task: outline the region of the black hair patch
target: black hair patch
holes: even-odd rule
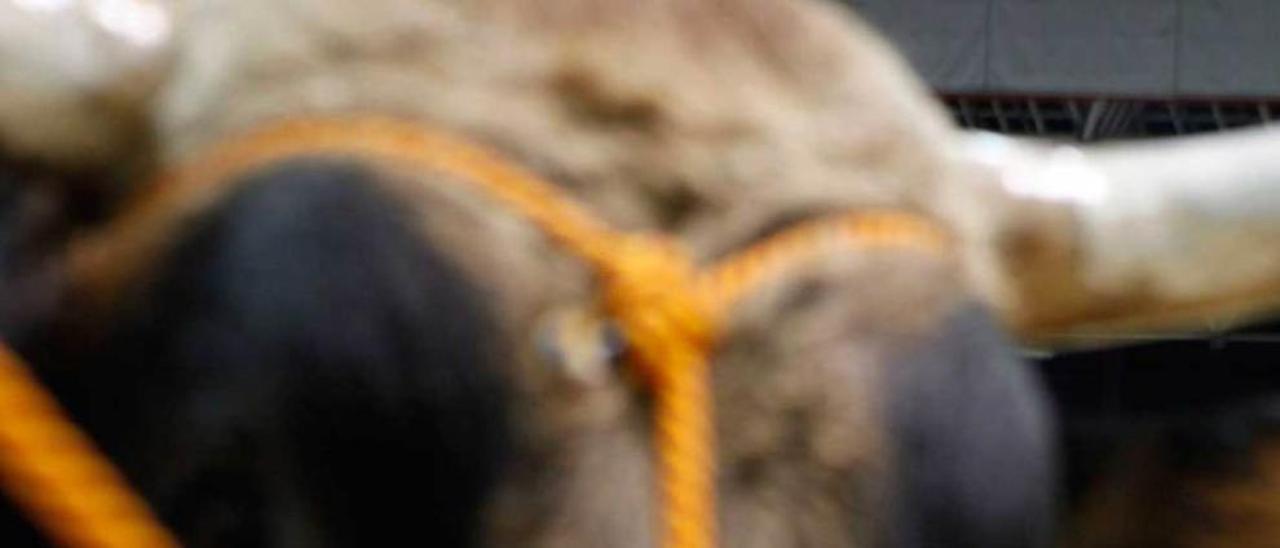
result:
[[[354,164],[318,159],[287,162],[247,177],[229,198],[188,227],[146,284],[129,294],[103,340],[41,371],[72,413],[135,483],[187,546],[375,546],[425,542],[446,546],[468,546],[478,542],[482,507],[503,465],[507,444],[506,391],[500,359],[505,355],[482,299],[448,260],[432,250],[408,212],[376,186],[374,171]]]
[[[985,310],[977,306],[966,306],[951,315],[937,330],[900,359],[891,363],[890,431],[896,443],[896,524],[890,545],[906,547],[1001,548],[1048,547],[1052,542],[1056,491],[1055,434],[1044,391],[1028,365],[1019,360],[1015,346],[1002,333]]]

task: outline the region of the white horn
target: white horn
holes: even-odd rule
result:
[[[1140,329],[1201,329],[1244,321],[1280,309],[1280,129],[1260,129],[1216,135],[1087,148],[1030,143],[984,134],[967,137],[962,153],[974,182],[952,189],[940,206],[959,222],[969,244],[970,266],[976,280],[1012,326],[1029,340],[1061,344],[1090,342],[1090,335]]]
[[[0,145],[8,154],[75,164],[99,162],[108,159],[138,126],[137,111],[143,98],[152,90],[169,49],[171,17],[163,5],[151,0],[0,0]]]

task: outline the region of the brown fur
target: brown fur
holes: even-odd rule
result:
[[[618,227],[669,231],[684,239],[702,258],[720,257],[786,220],[863,206],[888,205],[916,209],[948,175],[939,147],[949,137],[941,117],[892,54],[860,24],[830,5],[772,0],[708,1],[669,0],[424,2],[420,0],[228,0],[182,3],[176,64],[153,110],[163,160],[181,161],[234,132],[283,116],[375,111],[442,126],[491,145],[558,183]],[[826,545],[867,546],[882,537],[891,488],[883,479],[891,468],[882,398],[884,367],[935,327],[968,293],[953,258],[879,250],[832,258],[760,292],[741,307],[716,359],[716,411],[721,450],[721,526],[727,547],[774,547]],[[511,375],[516,388],[516,458],[490,508],[487,540],[494,546],[651,546],[655,510],[644,397],[619,373],[584,387],[537,352],[534,343],[545,317],[591,304],[589,274],[517,218],[439,177],[379,165],[391,190],[422,211],[423,234],[487,291],[519,356]],[[74,273],[86,295],[113,295],[123,280],[142,280],[184,222],[231,187],[180,191],[173,205],[127,217],[87,245]]]
[[[373,112],[421,120],[485,141],[568,188],[596,212],[621,227],[663,230],[681,235],[702,257],[718,256],[738,247],[780,222],[858,206],[887,205],[917,208],[948,173],[940,151],[949,134],[933,103],[874,34],[834,6],[761,0],[726,2],[532,1],[455,3],[383,0],[355,5],[339,0],[242,1],[214,3],[178,2],[176,63],[150,108],[161,158],[180,161],[220,138],[278,117],[320,113]],[[76,268],[126,280],[132,254],[113,249],[104,265]],[[159,225],[111,239],[139,249],[156,245],[140,243],[172,232]],[[134,155],[149,159],[154,153],[143,141]],[[98,238],[82,249],[110,246]]]
[[[1186,548],[1260,548],[1276,546],[1280,539],[1280,448],[1273,438],[1259,443],[1255,449],[1242,454],[1240,461],[1217,467],[1194,469],[1170,461],[1179,457],[1149,444],[1137,443],[1111,466],[1101,484],[1084,503],[1065,545],[1075,548],[1136,548],[1155,547]]]
[[[945,175],[938,149],[948,137],[944,119],[878,38],[834,7],[814,3],[755,0],[732,2],[431,2],[384,0],[356,5],[338,1],[224,2],[191,13],[179,44],[180,64],[165,88],[157,118],[165,158],[180,159],[230,132],[280,116],[322,112],[380,112],[441,125],[494,145],[559,182],[618,225],[679,231],[705,254],[721,252],[779,214],[874,204],[910,205]]]

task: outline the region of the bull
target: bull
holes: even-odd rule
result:
[[[1052,541],[1056,475],[1053,427],[1042,390],[1019,361],[1008,333],[1036,345],[1086,340],[1091,333],[1263,314],[1275,303],[1278,260],[1240,238],[1272,233],[1280,216],[1256,196],[1280,182],[1271,131],[1161,145],[1083,151],[958,134],[889,46],[835,4],[772,0],[467,2],[283,0],[22,2],[0,3],[0,21],[22,31],[0,33],[0,136],[10,157],[79,177],[53,188],[24,172],[12,202],[9,292],[5,336],[183,545],[339,546],[424,541],[447,545],[646,546],[656,543],[655,469],[647,430],[651,398],[617,362],[629,344],[589,305],[600,288],[588,269],[516,215],[434,173],[355,154],[299,153],[192,185],[149,175],[199,163],[209,150],[282,120],[374,115],[451,132],[491,148],[552,182],[614,227],[673,235],[698,262],[708,263],[816,216],[887,209],[910,212],[942,228],[951,243],[946,253],[891,246],[822,256],[760,287],[731,310],[711,362],[717,510],[711,519],[725,546],[1044,546]],[[36,543],[40,536],[18,512],[4,511],[0,538]],[[100,206],[51,215],[30,204],[80,204],[87,194]]]

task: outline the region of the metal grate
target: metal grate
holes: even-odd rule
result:
[[[942,97],[960,127],[1011,134],[1090,142],[1120,138],[1162,137],[1207,132],[1261,124],[1280,120],[1280,99],[1252,100],[1155,100],[1073,97],[951,96]]]

